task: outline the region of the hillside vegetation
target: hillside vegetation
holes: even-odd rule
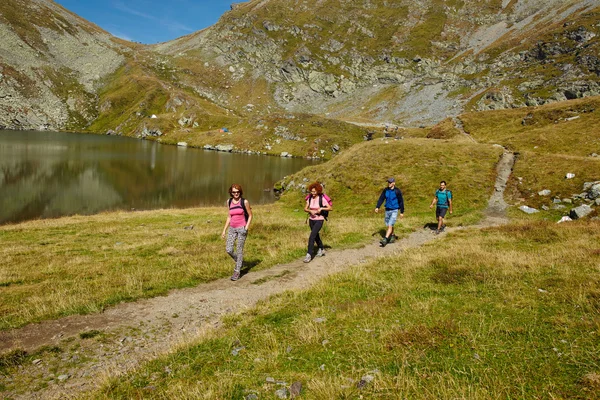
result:
[[[365,3],[339,0],[290,2],[278,0],[254,0],[236,5],[212,27],[160,45],[147,46],[119,40],[50,1],[6,0],[0,7],[0,71],[4,84],[0,90],[1,127],[13,129],[56,129],[132,136],[172,143],[184,141],[192,146],[223,145],[232,150],[314,156],[315,149],[290,141],[274,147],[275,131],[267,132],[261,120],[285,115],[372,124],[387,123],[408,127],[430,126],[463,112],[531,106],[569,99],[600,95],[598,79],[599,8],[594,0],[447,1],[427,0],[390,2],[378,0]],[[215,136],[220,128],[234,128],[244,139]],[[333,156],[328,148],[316,146],[323,158]],[[315,131],[316,136],[327,136],[328,130]],[[298,126],[290,136],[302,136]],[[344,128],[336,141],[343,141]]]

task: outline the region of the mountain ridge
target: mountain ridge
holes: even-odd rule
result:
[[[12,129],[66,129],[152,138],[166,142],[186,141],[216,145],[209,133],[223,126],[233,126],[246,135],[255,135],[261,144],[262,134],[255,129],[262,117],[278,114],[311,114],[328,119],[377,124],[391,123],[402,126],[430,126],[465,112],[541,105],[550,102],[600,95],[598,47],[599,43],[600,2],[596,0],[549,1],[529,0],[450,0],[387,1],[305,0],[291,3],[280,0],[255,0],[233,5],[215,25],[168,42],[146,46],[117,40],[91,24],[67,24],[70,13],[49,0],[35,0],[38,9],[23,7],[27,14],[50,9],[58,30],[31,24],[50,49],[41,53],[49,60],[42,75],[38,65],[30,61],[28,74],[16,60],[33,58],[13,22],[1,17],[0,35],[8,39],[0,48],[0,66],[6,71],[17,71],[0,86],[0,126]],[[80,53],[56,54],[50,50],[64,42],[79,43]],[[76,54],[87,63],[76,63],[71,54]],[[8,4],[21,4],[23,0],[9,0],[0,10]],[[55,82],[69,80],[68,89]],[[94,31],[93,41],[85,34]],[[35,97],[26,90],[41,93]]]

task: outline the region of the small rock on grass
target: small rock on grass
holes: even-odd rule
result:
[[[302,383],[298,381],[297,381],[293,383],[290,388],[290,392],[291,398],[293,398],[299,396],[302,390]]]
[[[539,212],[539,210],[524,205],[519,207],[520,210],[528,214],[531,214]]]
[[[288,397],[288,392],[287,388],[281,388],[276,391],[275,394],[279,399],[287,399]]]

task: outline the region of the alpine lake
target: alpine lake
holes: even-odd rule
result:
[[[316,162],[308,159],[221,152],[162,144],[156,142],[116,136],[38,131],[0,131],[0,224],[15,223],[32,219],[53,218],[70,215],[88,215],[110,210],[142,210],[223,205],[229,197],[228,190],[232,182],[243,186],[244,197],[254,204],[264,204],[276,201],[273,185],[282,178]]]

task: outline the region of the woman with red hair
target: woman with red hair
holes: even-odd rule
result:
[[[309,214],[309,225],[311,232],[308,241],[308,251],[303,261],[307,263],[311,261],[313,257],[314,243],[317,242],[318,250],[315,256],[318,257],[325,255],[323,243],[319,233],[324,223],[325,217],[320,213],[323,211],[331,211],[331,206],[323,194],[323,189],[322,185],[316,182],[308,186],[308,189],[310,195],[303,210]]]
[[[227,203],[228,209],[228,215],[221,237],[224,238],[227,231],[226,249],[227,253],[232,257],[235,262],[234,274],[230,277],[233,282],[240,278],[243,259],[243,250],[249,227],[253,217],[251,208],[249,202],[242,197],[243,191],[241,186],[233,183],[229,189],[230,198]],[[237,239],[237,248],[234,253],[234,244]]]

